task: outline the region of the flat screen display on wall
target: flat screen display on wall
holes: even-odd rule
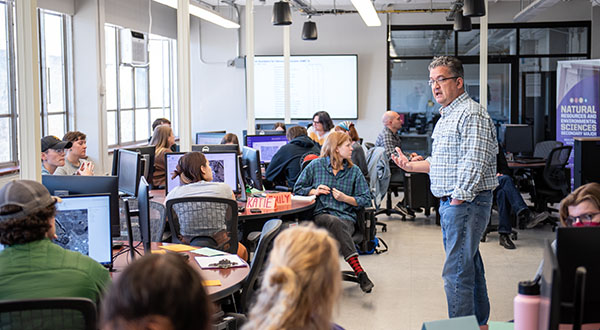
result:
[[[357,67],[357,55],[323,55],[297,56],[290,56],[290,95],[291,119],[312,119],[312,115],[318,111],[327,111],[333,119],[358,119],[358,90]],[[255,119],[284,119],[284,68],[283,56],[254,56]]]

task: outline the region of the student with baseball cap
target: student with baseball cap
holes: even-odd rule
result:
[[[109,273],[104,267],[87,256],[77,252],[66,250],[50,241],[55,237],[55,203],[60,202],[60,198],[51,196],[47,189],[39,182],[27,180],[16,180],[10,182],[0,189],[0,243],[6,247],[0,253],[0,300],[63,297],[83,297],[98,302],[103,292],[110,282]]]
[[[41,139],[41,147],[42,169],[42,175],[49,175],[54,174],[57,168],[65,165],[65,149],[68,149],[72,147],[72,142],[68,141],[63,141],[55,136],[46,136]]]

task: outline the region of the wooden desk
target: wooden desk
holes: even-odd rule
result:
[[[546,163],[544,162],[529,163],[529,164],[514,162],[515,161],[511,161],[509,162],[508,163],[508,167],[512,169],[538,168],[542,168],[545,167]]]
[[[210,299],[214,302],[226,297],[241,289],[244,281],[250,272],[250,267],[246,266],[226,269],[202,269],[194,258],[201,255],[189,252],[181,252],[189,256],[188,263],[193,268],[200,274],[203,280],[220,280],[221,286],[207,286],[205,289]],[[111,273],[112,278],[115,280],[131,261],[129,252],[118,256],[114,262],[113,267],[116,271]],[[172,243],[160,243],[152,242],[151,245],[152,250],[159,250],[159,245],[168,245]],[[136,249],[143,254],[143,246],[140,244]],[[113,250],[114,255],[121,250]]]
[[[241,222],[252,220],[278,218],[287,215],[295,214],[310,210],[315,206],[315,200],[309,201],[298,201],[292,200],[292,204],[277,207],[275,210],[264,210],[260,213],[251,213],[249,209],[245,209],[245,211],[238,214],[238,221]],[[164,204],[165,202],[165,190],[151,190],[149,195],[153,196],[152,200],[156,202]],[[245,206],[244,202],[238,202],[238,206]]]

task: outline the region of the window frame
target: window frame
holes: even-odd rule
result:
[[[520,79],[520,59],[527,58],[551,58],[580,57],[590,59],[591,55],[592,42],[591,37],[591,21],[572,21],[568,22],[546,22],[524,23],[503,23],[489,24],[487,29],[516,29],[516,54],[512,55],[488,55],[488,63],[499,63],[503,61],[509,61],[516,64],[512,71],[517,74],[510,79]],[[535,54],[521,54],[520,47],[520,29],[543,28],[569,28],[571,27],[583,27],[587,29],[587,42],[586,53],[577,53]],[[391,38],[388,38],[388,47],[386,48],[387,62],[387,107],[390,108],[391,104],[391,89],[392,71],[391,62],[395,60],[418,60],[427,59],[431,60],[432,56],[390,56]],[[453,30],[452,25],[445,24],[443,25],[392,25],[390,31],[406,31],[439,30]],[[520,123],[522,119],[520,94],[517,87],[515,94],[511,94],[511,123]],[[459,55],[460,32],[453,31],[455,35],[454,40],[454,54],[449,55],[459,58],[465,62],[478,61],[479,55],[471,56]],[[480,29],[480,24],[473,24],[473,30]]]
[[[40,75],[41,129],[41,136],[49,135],[48,123],[51,116],[63,116],[64,134],[69,131],[73,125],[72,121],[73,117],[73,111],[72,68],[72,37],[70,31],[72,31],[72,21],[69,15],[40,8],[38,8],[38,38],[40,69]],[[49,69],[46,62],[45,49],[46,40],[45,35],[45,15],[53,15],[61,18],[61,28],[63,71],[62,69],[63,79],[63,111],[59,112],[49,112],[47,99],[50,93],[47,73]]]
[[[10,122],[10,140],[11,150],[10,154],[11,160],[4,162],[0,162],[0,169],[5,168],[18,166],[18,139],[17,106],[16,83],[17,85],[16,74],[16,68],[15,53],[16,43],[14,27],[14,19],[15,11],[13,1],[7,0],[9,1],[0,1],[2,3],[6,6],[6,29],[7,69],[8,104],[8,114],[0,114],[0,118],[9,118]]]
[[[163,82],[162,90],[162,94],[163,101],[161,107],[152,106],[151,100],[150,77],[150,62],[145,66],[138,66],[128,65],[120,63],[120,30],[124,28],[111,24],[105,24],[105,27],[110,27],[114,33],[114,39],[115,79],[116,85],[111,87],[116,88],[116,109],[106,107],[107,115],[114,112],[115,120],[115,144],[109,144],[109,149],[118,148],[124,146],[136,145],[147,141],[147,137],[136,138],[137,111],[147,111],[147,126],[148,137],[152,136],[151,127],[153,119],[152,114],[153,110],[162,110],[164,115],[167,110],[171,121],[176,118],[176,107],[174,101],[174,95],[175,91],[173,81],[173,77],[175,68],[174,63],[173,44],[174,40],[156,35],[150,35],[148,38],[148,45],[152,42],[161,42],[161,48],[162,52],[166,46],[168,50],[168,71],[169,80]],[[122,108],[121,81],[121,68],[126,67],[131,75],[132,107]],[[146,89],[146,105],[138,108],[137,101],[137,70],[143,69],[147,77],[143,87]],[[124,112],[131,112],[132,116],[132,125],[131,129],[133,137],[133,141],[124,141],[121,132],[122,124],[121,117]],[[168,85],[169,93],[169,100],[165,103],[165,84]],[[164,52],[160,55],[163,60],[161,69],[164,73]],[[108,121],[107,125],[114,125]],[[175,132],[176,126],[172,125]],[[149,59],[153,54],[149,53]]]

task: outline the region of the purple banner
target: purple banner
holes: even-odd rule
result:
[[[591,61],[581,61],[578,63],[574,61],[560,62],[557,69],[559,73],[557,81],[558,86],[557,99],[557,140],[562,142],[566,145],[573,146],[575,137],[593,137],[600,136],[600,120],[598,112],[600,108],[600,66],[594,65],[589,65]],[[569,166],[572,172],[574,152],[572,152],[569,161]],[[600,61],[593,61],[597,64]],[[583,63],[588,65],[579,65]],[[570,89],[566,86],[572,86]]]

